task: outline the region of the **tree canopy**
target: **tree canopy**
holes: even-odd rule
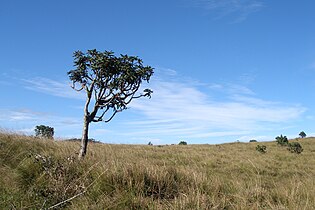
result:
[[[47,126],[43,125],[40,125],[36,126],[34,130],[35,132],[36,137],[50,138],[52,139],[54,135],[54,128],[52,127]]]
[[[303,131],[302,130],[299,134],[299,135],[301,138],[305,138],[307,136],[305,132]]]

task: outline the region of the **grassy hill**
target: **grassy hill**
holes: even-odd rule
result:
[[[67,209],[315,209],[315,138],[307,138],[298,140],[305,150],[300,154],[291,153],[284,147],[278,146],[275,142],[261,143],[235,143],[219,145],[193,145],[181,146],[177,145],[165,146],[115,145],[94,143],[89,145],[87,157],[81,161],[76,160],[76,153],[79,148],[79,142],[54,141],[10,134],[0,133],[0,209],[47,209],[57,204],[56,208]],[[267,153],[261,154],[255,149],[258,144],[267,146]]]

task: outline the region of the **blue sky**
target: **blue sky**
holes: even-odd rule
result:
[[[315,135],[315,79],[314,75],[315,71],[315,2],[311,0],[295,1],[249,0],[167,0],[151,1],[143,0],[129,1],[125,0],[109,1],[94,0],[88,1],[61,0],[49,1],[32,0],[28,1],[0,1],[0,23],[1,27],[0,52],[0,89],[1,93],[0,114],[0,125],[2,129],[32,134],[35,126],[42,124],[55,127],[55,136],[59,138],[80,137],[82,124],[84,99],[83,95],[72,90],[66,73],[73,68],[72,53],[77,50],[85,51],[88,49],[111,50],[118,54],[136,55],[143,59],[145,64],[155,68],[155,73],[149,84],[144,84],[143,88],[150,87],[154,92],[151,99],[140,99],[133,102],[128,110],[118,114],[110,123],[93,123],[90,130],[90,137],[110,143],[146,144],[150,141],[154,144],[172,144],[184,140],[190,143],[221,143],[256,139],[261,141],[273,140],[275,136],[282,134],[295,138],[302,129],[309,135]]]

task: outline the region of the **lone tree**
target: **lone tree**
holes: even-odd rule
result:
[[[302,130],[299,134],[299,135],[301,138],[305,138],[306,137],[306,133],[303,131]]]
[[[181,141],[180,140],[179,145],[187,145],[187,142],[185,141]]]
[[[37,126],[36,126],[34,130],[35,132],[36,137],[40,137],[45,138],[53,139],[54,133],[54,128],[52,127],[47,126],[43,125],[39,125]]]
[[[144,66],[142,60],[136,56],[120,55],[119,57],[115,56],[113,52],[109,51],[100,52],[95,49],[89,50],[85,53],[78,51],[74,52],[74,65],[75,69],[68,72],[69,77],[72,82],[72,89],[79,91],[85,91],[86,95],[86,102],[84,107],[83,130],[82,132],[81,147],[79,154],[79,158],[83,158],[86,154],[87,150],[89,124],[92,122],[102,122],[109,123],[117,113],[127,109],[127,105],[134,99],[142,97],[148,97],[150,98],[153,91],[149,89],[145,89],[142,93],[138,94],[137,93],[143,80],[148,82],[153,73],[153,68],[149,66]]]

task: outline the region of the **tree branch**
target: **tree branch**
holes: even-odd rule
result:
[[[109,119],[104,121],[106,123],[107,123],[113,119],[113,118],[117,113],[123,111],[121,110],[115,110],[111,117]]]
[[[106,107],[106,110],[103,110],[103,112],[101,116],[94,116],[93,118],[93,122],[97,122],[102,121],[102,119],[105,114],[109,109],[109,107]]]
[[[78,90],[75,86],[75,82],[74,81],[72,85],[69,86],[76,91],[78,91],[78,92],[82,90],[83,90],[84,86],[85,85],[81,84],[81,88],[79,89]]]

